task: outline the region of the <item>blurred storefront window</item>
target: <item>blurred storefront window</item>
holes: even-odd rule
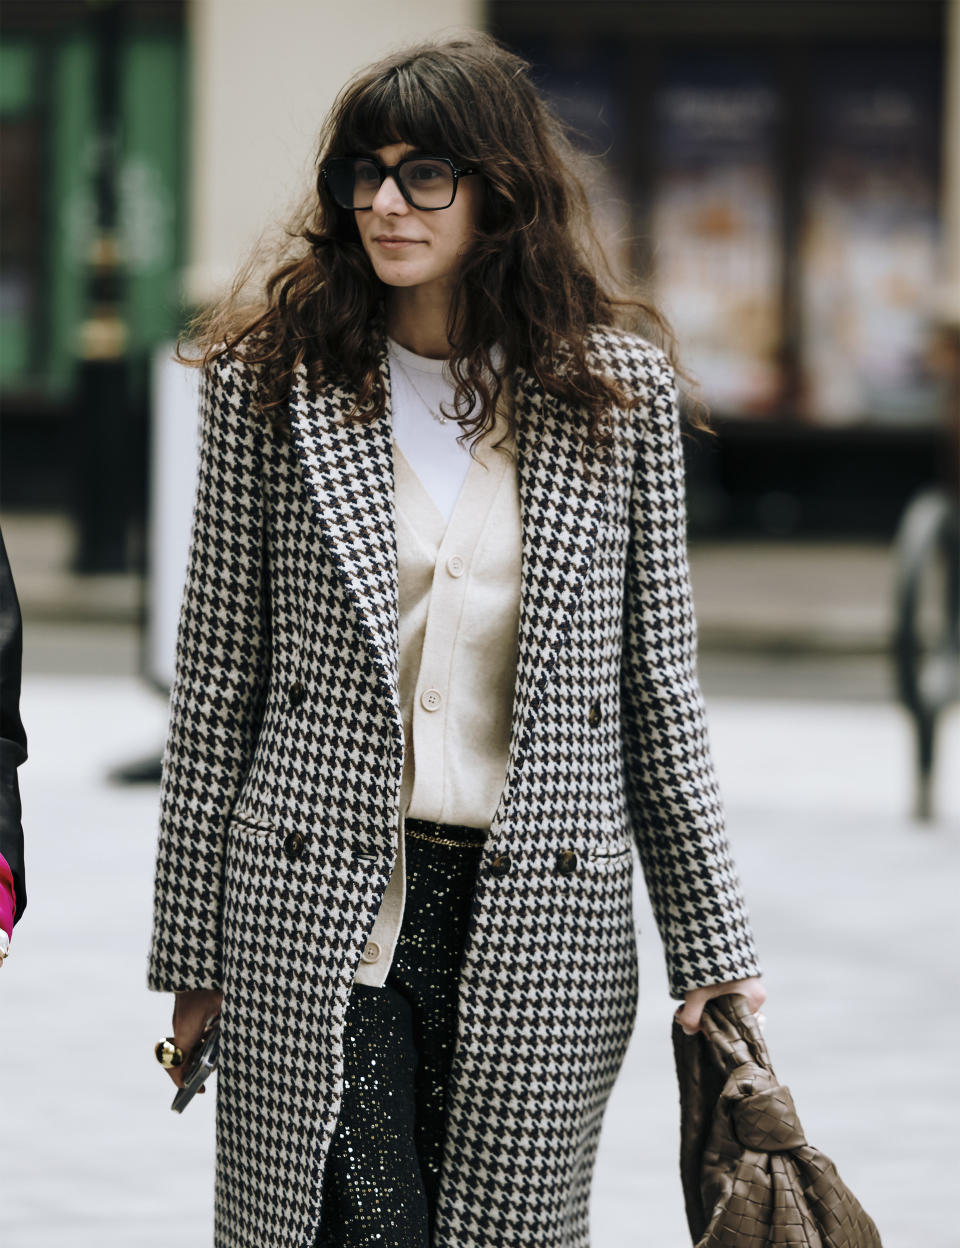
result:
[[[40,121],[35,92],[36,58],[34,49],[28,43],[10,42],[0,45],[0,383],[26,372],[30,363],[31,341],[30,327],[36,315],[40,295],[38,277],[41,263],[42,243],[39,208],[42,201],[39,135]]]
[[[936,288],[940,111],[937,59],[926,52],[906,49],[896,53],[821,54],[817,57],[809,171],[806,181],[802,243],[802,411],[809,420],[825,424],[932,424],[938,419],[940,396],[926,361],[932,296]]]
[[[548,65],[548,73],[538,83],[549,103],[570,128],[571,135],[585,159],[581,173],[587,185],[593,206],[598,237],[615,271],[621,273],[629,269],[632,257],[630,240],[633,224],[629,190],[623,169],[628,159],[629,142],[622,94],[617,87],[622,68],[622,53],[614,44],[601,44],[590,49],[587,58],[582,57],[580,48],[564,48],[552,54],[544,48],[542,63],[540,49],[532,50],[535,61]]]
[[[667,314],[677,334],[681,361],[698,382],[720,437],[686,441],[692,531],[699,534],[890,535],[908,498],[940,477],[946,412],[945,383],[937,378],[934,325],[940,239],[945,4],[940,0],[669,0],[574,0],[555,6],[535,0],[490,0],[490,29],[528,58],[561,114],[610,168],[591,188],[602,221],[614,221],[612,254]]]
[[[84,313],[85,283],[95,213],[92,174],[95,158],[95,59],[88,4],[8,3],[3,11],[7,33],[0,53],[0,156],[2,163],[2,275],[0,279],[0,384],[5,392],[41,400],[67,398],[72,384],[79,325]],[[124,308],[132,353],[145,352],[177,331],[181,317],[178,288],[184,236],[185,146],[185,43],[181,4],[152,3],[124,5],[125,31],[121,49],[121,148],[119,184],[119,243],[124,276]]]
[[[774,82],[757,62],[732,56],[704,56],[670,59],[655,97],[656,164],[652,214],[656,290],[711,404],[724,411],[759,417],[775,413],[781,396],[781,321],[782,239],[776,171],[776,132],[782,103]]]
[[[671,320],[707,402],[720,419],[836,426],[922,427],[936,421],[940,399],[925,360],[937,255],[941,58],[929,43],[876,46],[877,4],[833,6],[846,22],[834,47],[820,30],[830,26],[830,8],[819,4],[762,6],[768,25],[763,31],[745,26],[745,6],[718,2],[708,8],[689,4],[567,5],[546,37],[536,4],[494,5],[495,29],[527,55],[565,122],[605,159],[610,171],[594,182],[593,195],[602,223],[613,222],[614,259],[630,256]],[[716,21],[720,37],[711,38],[701,25],[707,16]],[[794,25],[777,29],[777,10]],[[596,33],[584,33],[594,15]],[[684,22],[692,14],[702,28]]]

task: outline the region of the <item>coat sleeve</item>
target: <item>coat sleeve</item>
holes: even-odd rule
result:
[[[703,700],[696,671],[696,637],[686,544],[685,488],[676,379],[665,355],[655,350],[647,373],[646,392],[633,417],[638,421],[625,589],[622,693],[625,779],[628,807],[652,907],[665,950],[671,995],[678,999],[694,988],[760,974],[740,885],[725,834],[724,818],[710,751]]]
[[[160,822],[155,875],[153,927],[147,985],[158,992],[220,987],[220,919],[226,823],[250,761],[262,711],[262,696],[269,667],[268,632],[264,618],[262,474],[262,421],[253,413],[251,372],[239,362],[223,356],[202,374],[200,462],[187,573],[179,621],[175,673],[160,793]]]
[[[21,819],[21,805],[17,769],[27,758],[27,742],[19,710],[21,683],[22,651],[22,620],[12,573],[3,538],[0,533],[0,862],[5,862],[12,890],[13,922],[18,922],[25,910],[27,897],[25,884],[24,843]],[[0,888],[5,887],[0,876]]]

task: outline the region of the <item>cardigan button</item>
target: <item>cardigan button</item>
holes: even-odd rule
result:
[[[463,574],[465,567],[465,563],[462,557],[455,555],[449,558],[446,565],[448,573],[454,578],[458,578]]]
[[[559,874],[566,876],[572,875],[576,872],[578,863],[576,851],[570,849],[565,849],[558,852],[557,857],[557,870]]]
[[[291,706],[295,708],[301,706],[304,702],[307,696],[305,687],[301,681],[294,681],[290,686],[288,690],[288,699]]]
[[[305,844],[305,838],[303,834],[299,832],[292,832],[287,835],[283,843],[283,851],[286,857],[290,862],[295,861],[302,855]]]
[[[594,702],[590,707],[587,718],[590,726],[596,728],[601,722],[602,718],[602,714],[599,702]]]
[[[366,963],[374,963],[379,959],[381,952],[381,947],[379,943],[373,940],[368,940],[361,955],[361,960]]]
[[[432,712],[438,710],[442,703],[442,694],[436,689],[432,688],[428,688],[421,693],[420,700],[421,704],[425,710]]]
[[[510,855],[504,852],[496,854],[491,861],[490,866],[491,873],[497,876],[504,876],[510,872],[512,865]]]

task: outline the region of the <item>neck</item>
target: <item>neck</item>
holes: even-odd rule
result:
[[[449,290],[440,290],[433,285],[407,288],[395,287],[390,290],[387,301],[387,333],[400,345],[416,354],[432,359],[448,359],[452,349],[447,332],[450,307]]]

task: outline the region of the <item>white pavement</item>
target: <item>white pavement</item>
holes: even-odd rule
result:
[[[888,705],[715,699],[709,703],[713,739],[734,845],[760,946],[769,993],[767,1037],[779,1075],[792,1089],[809,1138],[830,1155],[880,1227],[886,1248],[955,1248],[956,1038],[960,1016],[955,985],[957,862],[960,855],[960,767],[941,769],[938,824],[926,829],[910,822],[909,726],[897,708]],[[25,679],[23,710],[32,756],[21,775],[28,839],[29,907],[0,980],[0,1068],[3,1080],[0,1203],[4,1248],[210,1248],[212,1221],[213,1096],[195,1102],[182,1118],[169,1112],[170,1088],[153,1060],[152,1043],[167,1031],[170,1000],[144,990],[156,807],[156,789],[110,787],[106,769],[158,748],[166,707],[131,678],[31,677]],[[593,1200],[593,1248],[683,1248],[688,1245],[677,1173],[677,1099],[670,1044],[670,1013],[660,950],[642,886],[637,889],[642,999],[636,1034],[606,1118]],[[960,714],[946,722],[941,760],[960,758]]]

